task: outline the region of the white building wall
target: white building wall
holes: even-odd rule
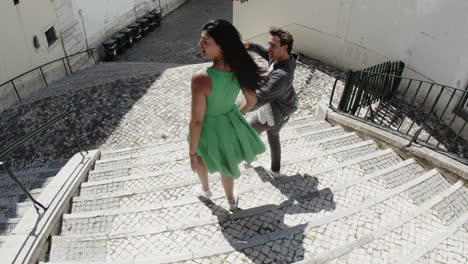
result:
[[[87,39],[90,47],[96,47],[101,49],[101,43],[124,27],[134,22],[139,17],[145,14],[149,11],[159,6],[159,2],[162,8],[163,16],[168,14],[186,1],[187,0],[154,0],[104,0],[100,1],[88,0],[73,0],[73,2],[77,12],[81,12],[81,19],[83,19],[84,29],[86,32]],[[100,53],[102,56],[102,51]]]
[[[20,1],[19,5],[14,5],[12,1],[0,1],[0,33],[1,38],[0,61],[0,84],[24,72],[47,62],[53,58],[61,57],[64,53],[60,45],[60,41],[56,41],[51,47],[48,46],[44,32],[50,27],[54,25],[57,30],[57,20],[52,6],[49,0],[37,0],[33,1]],[[33,38],[36,34],[40,43],[40,48],[36,50],[33,45]]]
[[[350,0],[250,0],[242,4],[236,1],[234,5],[233,22],[244,38],[265,43],[269,26],[275,25],[290,31],[295,39],[294,49],[307,55],[342,69],[360,69],[390,60],[400,60],[407,64],[403,76],[435,82],[464,90],[468,82],[468,20],[468,1],[464,0]],[[455,131],[465,122],[458,117],[454,127]],[[429,101],[434,100],[437,93],[432,92]],[[451,93],[447,93],[441,101],[447,101]],[[461,99],[459,95],[453,102],[457,102]],[[444,109],[435,109],[439,112]]]
[[[59,38],[49,47],[46,38],[45,33],[50,27],[54,26],[57,33],[58,28],[57,17],[56,19],[54,8],[49,0],[37,0],[33,1],[20,1],[18,5],[14,5],[13,1],[0,1],[0,25],[1,46],[0,53],[0,84],[1,84],[21,74],[53,60],[64,56],[64,52]],[[21,97],[26,97],[36,90],[45,86],[39,70],[36,71],[21,78],[16,80],[15,85]],[[10,83],[0,87],[0,112],[18,100],[14,91],[13,87]],[[47,69],[43,69],[48,80],[53,79],[52,72],[55,71],[56,65],[50,65]],[[38,36],[40,46],[37,50],[33,44],[33,37]]]

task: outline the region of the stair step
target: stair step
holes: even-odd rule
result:
[[[13,170],[14,175],[21,183],[26,184],[31,182],[42,181],[54,176],[58,173],[59,169],[27,169],[23,170]],[[2,172],[1,174],[0,172],[0,188],[5,186],[9,186],[16,183],[10,178],[11,177],[7,174]]]
[[[39,179],[35,181],[23,182],[21,182],[23,186],[24,187],[29,191],[36,189],[46,188],[45,187],[54,179],[51,177],[49,178]],[[10,185],[6,185],[6,184],[0,187],[0,198],[4,196],[10,196],[20,194],[22,194],[22,190],[18,186],[16,183],[12,182]]]
[[[284,223],[280,223],[279,230],[274,230],[265,234],[251,233],[238,229],[249,225],[240,219],[236,221],[237,226],[232,227],[233,223],[225,226],[217,227],[221,231],[216,232],[211,228],[206,229],[200,234],[190,234],[191,228],[180,234],[168,238],[168,234],[159,230],[142,230],[138,232],[116,234],[115,236],[75,236],[53,237],[53,247],[51,253],[51,260],[55,260],[54,252],[68,251],[72,249],[81,248],[67,255],[67,259],[88,259],[117,261],[126,260],[136,260],[151,257],[154,261],[158,260],[163,261],[169,258],[174,261],[186,259],[188,260],[200,255],[222,253],[218,251],[233,251],[264,244],[293,236],[301,236],[304,229],[308,231],[320,226],[334,226],[333,221],[339,221],[347,217],[352,217],[357,213],[382,204],[391,199],[400,217],[409,212],[402,212],[402,206],[393,200],[403,200],[404,191],[411,188],[416,188],[420,184],[438,175],[443,179],[438,173],[433,171],[425,174],[403,185],[391,190],[372,199],[368,199],[363,203],[343,211],[332,213],[326,217],[319,218],[305,223],[294,226],[295,219],[290,223],[286,217],[287,211],[284,215]],[[99,253],[81,258],[83,251],[88,252],[85,248],[93,244],[102,249],[94,249]],[[213,206],[217,208],[210,208],[215,215],[219,215],[218,206]],[[213,238],[213,232],[217,236],[221,235],[221,242]],[[325,195],[324,199],[332,199],[331,195]],[[346,225],[341,225],[344,229],[349,230]],[[201,243],[195,243],[195,236]],[[225,236],[230,242],[225,242]],[[222,226],[225,219],[221,219]],[[409,205],[406,209],[412,209]],[[255,226],[255,222],[251,223]]]
[[[184,200],[158,203],[154,202],[155,198],[142,195],[137,203],[127,200],[123,201],[122,205],[118,200],[100,201],[84,201],[79,204],[75,201],[74,213],[64,215],[63,230],[74,230],[71,232],[81,232],[80,230],[96,228],[102,232],[112,227],[112,222],[122,219],[141,219],[133,222],[135,226],[149,224],[154,226],[165,225],[169,223],[176,224],[188,218],[195,222],[212,216],[211,212],[206,210],[206,207],[199,203],[199,199],[193,196]],[[332,167],[308,171],[307,162],[302,168],[297,164],[284,172],[293,176],[300,170],[307,179],[312,177],[317,179],[322,186],[331,186],[343,183],[343,178],[347,181],[359,180],[363,175],[370,174],[380,169],[399,163],[398,158],[392,151],[385,150],[378,153],[368,154]],[[259,186],[239,185],[238,193],[242,193],[243,209],[269,204],[273,201],[284,201],[284,195],[276,193],[273,187],[267,181],[261,191],[250,191]],[[219,190],[216,194],[220,197],[212,198],[213,201],[218,200],[222,203],[225,198]],[[76,212],[80,210],[86,210],[88,206],[88,211]],[[123,209],[109,209],[115,207]],[[272,197],[272,193],[277,195]]]
[[[0,235],[0,249],[2,247],[3,243],[5,243],[8,237],[9,236],[6,236]]]
[[[19,222],[20,220],[20,218],[7,218],[9,219],[4,218],[0,218],[0,237],[5,236],[11,233]]]
[[[119,167],[134,163],[145,163],[145,160],[160,161],[158,162],[176,160],[178,159],[187,158],[187,141],[177,144],[177,148],[163,148],[168,151],[162,152],[162,149],[158,149],[155,151],[147,151],[135,153],[129,155],[121,156],[114,158],[102,159],[96,162],[94,170],[96,171]],[[306,133],[316,131],[323,131],[323,129],[328,129],[332,126],[325,122],[321,122],[313,125],[312,128],[308,126],[292,127],[288,127],[292,130],[290,131],[295,130],[299,133]],[[267,139],[265,135],[265,140]]]
[[[20,203],[13,203],[6,205],[4,205],[0,206],[0,218],[4,218],[8,219],[11,218],[20,217],[24,215],[26,211],[33,207],[33,204],[30,202],[22,202]]]
[[[116,67],[112,66],[110,67],[98,65],[93,66],[72,75],[56,81],[50,84],[49,87],[42,89],[29,96],[16,105],[22,105],[31,103],[38,100],[52,96],[75,91],[106,84],[119,80],[139,77],[141,78],[146,75],[155,75],[159,74],[164,70],[175,66],[178,64],[166,63],[168,64],[161,63],[155,64],[150,67],[133,67],[130,65],[123,63]]]
[[[425,244],[413,249],[408,255],[400,257],[398,263],[404,264],[405,263],[416,263],[420,264],[425,263],[432,263],[436,260],[441,263],[468,263],[468,255],[464,246],[468,240],[468,229],[467,225],[468,219],[468,212],[465,213],[444,229],[434,233]]]
[[[212,245],[208,244],[202,245],[203,248],[191,251],[168,255],[157,255],[158,250],[160,245],[148,243],[146,247],[131,252],[136,256],[140,253],[144,261],[161,263],[177,261],[181,263],[198,263],[204,261],[208,263],[215,262],[241,263],[245,262],[262,263],[289,263],[306,259],[303,263],[324,263],[323,259],[313,258],[321,252],[327,252],[328,247],[334,249],[336,245],[374,229],[384,230],[387,216],[404,217],[414,211],[417,206],[407,199],[406,189],[419,188],[418,182],[425,182],[437,176],[433,171],[388,192],[367,200],[358,206],[353,207],[341,212],[334,212],[325,217],[310,221],[306,224],[299,224],[287,229],[265,235],[246,241],[229,238],[230,243]],[[110,245],[109,258],[117,257],[123,259],[128,256],[127,252],[123,252],[118,248],[120,240],[113,240]],[[439,182],[446,181],[439,174]],[[136,239],[130,239],[135,243],[142,243]],[[229,229],[223,232],[229,237]],[[433,203],[439,199],[431,199]],[[129,245],[124,248],[133,249]],[[140,251],[147,249],[144,254]],[[175,240],[170,242],[178,244]],[[230,232],[236,234],[236,230]],[[324,257],[330,254],[324,253]],[[151,235],[146,238],[151,239]],[[157,252],[152,254],[147,252]],[[454,191],[453,187],[450,191]]]
[[[349,181],[345,183],[336,182],[331,186],[326,185],[327,181],[321,181],[322,179],[329,178],[334,173],[343,171],[341,170],[332,170],[314,175],[294,176],[279,180],[265,180],[267,191],[260,190],[268,196],[258,200],[264,200],[274,197],[273,193],[280,189],[282,193],[276,195],[284,207],[293,205],[288,202],[284,196],[291,197],[299,197],[312,192],[322,193],[329,192],[327,188],[332,189],[335,205],[334,209],[347,208],[374,194],[387,190],[384,183],[386,178],[398,178],[403,183],[423,173],[424,169],[413,160],[408,160],[370,174]],[[100,231],[99,229],[90,228],[86,225],[80,225],[80,221],[68,221],[68,216],[65,216],[63,224],[62,235],[77,234],[89,232],[96,233]],[[264,210],[258,209],[248,209],[252,215],[265,213],[267,209],[272,210],[277,208],[271,206],[263,206]],[[130,227],[139,229],[154,228],[152,224],[148,226],[141,225],[136,223]],[[221,188],[212,188],[215,194],[223,193]],[[358,195],[352,197],[347,197],[347,193],[352,191]],[[208,218],[212,222],[217,222],[216,217],[212,216]],[[110,228],[115,227],[115,225],[108,226],[103,230],[110,232]],[[171,224],[164,224],[168,226],[161,229],[167,229],[174,225],[172,221]],[[122,231],[126,228],[122,226],[118,231]],[[241,213],[245,218],[246,210]],[[223,194],[219,195],[222,201]],[[260,194],[255,194],[255,196],[263,196]],[[277,187],[272,189],[272,185]],[[320,191],[317,188],[322,187]],[[285,185],[279,186],[280,183]],[[101,227],[102,225],[95,225]],[[97,224],[97,222],[92,223]]]
[[[428,233],[437,231],[446,227],[438,216],[434,207],[441,206],[446,206],[460,195],[464,190],[463,181],[460,181],[448,188],[437,188],[436,182],[430,184],[441,192],[436,195],[431,195],[428,200],[424,200],[419,206],[398,217],[393,219],[377,229],[372,229],[364,233],[338,241],[341,245],[329,251],[319,252],[308,252],[307,260],[303,263],[323,263],[337,258],[341,261],[347,263],[355,263],[356,260],[375,263],[392,263],[401,259],[402,255],[414,244],[420,242],[427,241],[430,236]]]
[[[5,205],[11,204],[15,204],[23,202],[28,200],[28,198],[25,194],[21,192],[17,192],[17,193],[6,196],[4,196],[0,197],[0,204]],[[36,199],[40,194],[44,188],[35,188],[37,189],[30,190],[29,193],[30,193],[32,197]]]
[[[102,170],[94,170],[89,173],[88,181],[93,181],[125,176],[129,176],[129,175],[147,172],[152,172],[156,170],[180,170],[180,168],[188,168],[186,164],[188,162],[186,154],[183,159],[172,161],[165,161],[164,164],[155,165],[153,161],[149,161],[145,163],[140,164]],[[302,139],[296,136],[289,138],[284,139],[282,136],[282,140],[285,144],[289,144],[293,141],[296,145],[299,142],[307,142],[316,141],[325,138],[340,135],[347,134],[344,130],[340,128],[332,128],[323,130],[302,135]]]
[[[354,133],[347,134],[308,143],[293,144],[289,145],[287,149],[283,149],[282,157],[288,157],[288,160],[294,160],[294,156],[303,155],[302,153],[308,153],[309,156],[315,154],[325,153],[325,151],[330,150],[339,146],[345,146],[349,144],[356,144],[362,140]],[[149,184],[149,183],[145,176],[132,176],[128,177],[120,177],[99,181],[94,181],[83,183],[81,186],[81,195],[87,195],[121,190],[126,186],[134,185],[134,182],[139,179],[147,182],[144,184]],[[162,155],[177,155],[177,154],[186,156],[185,152],[180,153],[180,152],[173,152],[161,154]],[[259,159],[271,159],[268,152],[259,157]],[[108,187],[104,187],[101,185],[112,185]],[[134,181],[132,182],[125,182],[129,180]],[[153,160],[158,160],[155,156]],[[152,186],[150,185],[144,185],[147,186]],[[170,179],[168,179],[169,183]]]
[[[182,140],[175,142],[171,142],[160,144],[131,148],[127,148],[114,150],[106,150],[101,153],[101,160],[97,164],[103,163],[107,160],[111,160],[116,158],[125,157],[133,157],[137,155],[143,155],[146,153],[161,153],[167,151],[175,150],[186,149],[188,145],[187,140]],[[329,123],[321,121],[317,121],[309,117],[302,119],[298,119],[297,124],[293,121],[289,121],[293,124],[287,125],[282,130],[282,135],[292,130],[297,129],[303,134],[307,132],[322,131],[332,127]],[[266,139],[265,135],[262,137]]]
[[[285,159],[283,163],[283,173],[302,165],[307,167],[310,171],[329,166],[335,166],[344,161],[348,158],[352,158],[356,155],[364,155],[375,150],[376,146],[372,141],[367,141],[335,149],[322,153],[309,156],[304,154],[294,160],[289,160]],[[99,199],[103,199],[107,202],[101,204],[108,206],[116,204],[116,200],[121,206],[123,201],[119,197],[125,197],[125,201],[146,202],[150,195],[153,199],[179,199],[181,194],[187,194],[187,186],[177,190],[171,190],[172,193],[164,192],[160,194],[158,190],[142,188],[142,191],[129,191],[113,192],[116,190],[124,187],[125,182],[119,182],[104,186],[97,186],[92,192],[92,189],[86,192],[99,193],[95,195],[79,197],[74,198],[75,202]],[[190,171],[188,162],[186,161],[185,173],[181,175],[186,180],[177,184],[188,186],[197,182],[196,176]],[[78,204],[74,203],[73,210],[80,210]],[[259,165],[257,161],[250,163],[253,165]],[[191,176],[191,179],[188,183],[186,179]],[[211,177],[214,181],[216,175]],[[153,193],[156,190],[155,194],[149,195],[149,193]],[[167,178],[169,175],[163,175]],[[245,184],[251,184],[249,181]],[[302,164],[296,164],[300,162]],[[102,189],[109,188],[106,190]]]

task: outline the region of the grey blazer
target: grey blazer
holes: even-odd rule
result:
[[[293,86],[294,74],[296,67],[296,61],[299,55],[291,53],[291,59],[274,64],[273,69],[268,76],[267,82],[256,92],[257,96],[257,103],[252,110],[255,110],[268,103],[270,103],[276,124],[283,124],[284,120],[297,110],[298,106],[298,99],[295,90]],[[249,43],[250,45],[247,51],[253,51],[269,62],[270,66],[274,61],[269,59],[268,50],[260,45],[255,43]]]

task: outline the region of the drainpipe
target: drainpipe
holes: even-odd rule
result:
[[[82,25],[84,33],[85,39],[86,48],[88,51],[89,47],[87,36],[84,20],[82,9],[79,9],[78,12],[81,18]]]

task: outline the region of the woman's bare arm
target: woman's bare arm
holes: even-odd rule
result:
[[[211,80],[206,72],[198,72],[192,75],[191,86],[192,97],[191,114],[191,118],[189,126],[190,141],[189,142],[189,151],[190,155],[194,155],[196,152],[200,138],[201,130],[203,124],[206,107],[206,96],[210,95],[211,89]]]
[[[239,109],[242,114],[244,115],[248,112],[254,107],[257,102],[257,97],[255,92],[246,89],[242,89],[243,94],[245,98],[245,100],[242,104]]]

